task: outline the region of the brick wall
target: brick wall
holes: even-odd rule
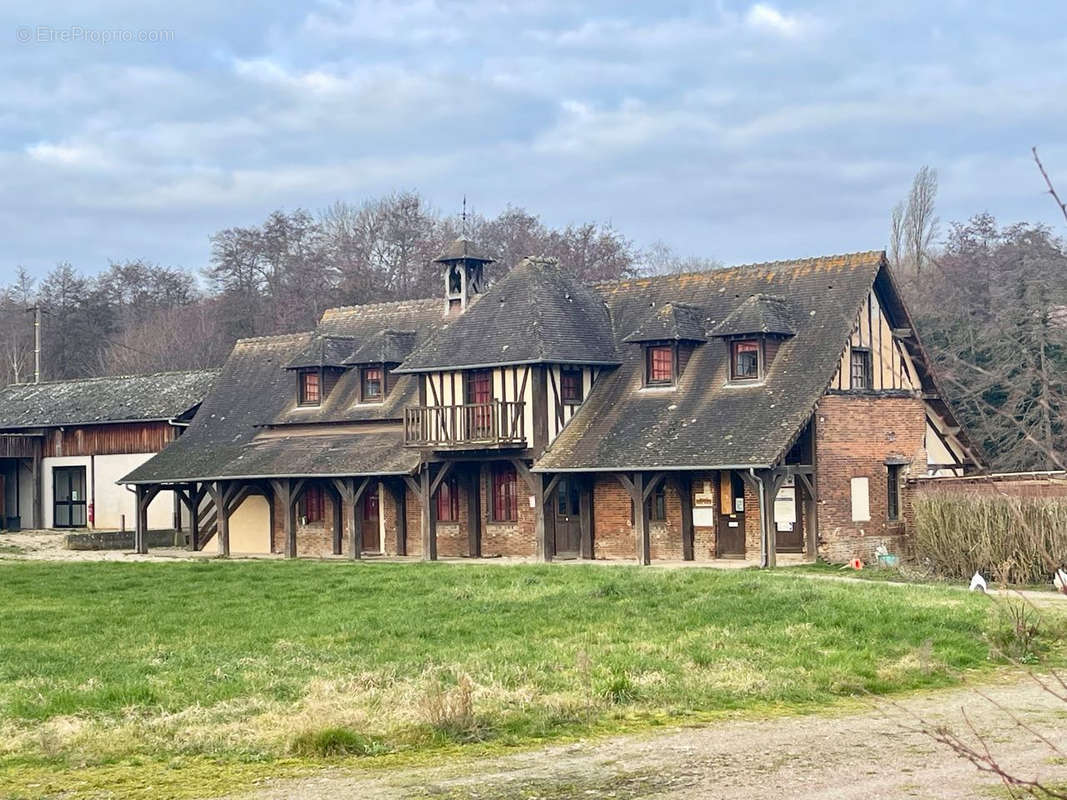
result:
[[[890,522],[887,516],[887,459],[906,459],[909,463],[902,468],[903,476],[922,474],[926,471],[925,432],[925,408],[921,398],[896,396],[829,394],[821,399],[816,411],[816,418],[819,554],[829,561],[840,562],[856,557],[871,561],[878,546],[883,543],[893,552],[901,551],[904,521]],[[871,521],[852,521],[851,478],[866,477],[869,482],[869,502]],[[902,491],[902,516],[906,513],[903,501],[907,498]]]

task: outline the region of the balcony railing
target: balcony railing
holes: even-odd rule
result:
[[[520,447],[526,444],[523,402],[509,401],[493,401],[484,403],[443,406],[421,406],[405,408],[404,437],[406,445],[442,449],[472,449],[498,447]]]

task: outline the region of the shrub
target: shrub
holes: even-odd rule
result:
[[[446,687],[440,681],[432,682],[423,697],[423,712],[430,727],[451,739],[458,741],[470,741],[478,739],[482,733],[480,725],[474,713],[473,702],[473,685],[469,678],[465,675],[460,677],[455,686]]]
[[[323,729],[306,731],[294,737],[290,745],[291,752],[298,756],[327,758],[353,755],[364,756],[383,754],[389,750],[381,742],[346,728],[340,727],[328,727]]]
[[[913,501],[915,554],[920,563],[926,563],[940,575],[966,580],[977,570],[998,581],[1019,584],[1046,583],[1054,567],[1053,554],[1067,554],[1067,501],[1060,499],[1027,498],[959,493],[919,493]]]
[[[1036,663],[1045,648],[1044,633],[1040,618],[1035,608],[1022,601],[1008,600],[994,604],[994,610],[987,633],[992,649],[992,656],[1026,664]]]

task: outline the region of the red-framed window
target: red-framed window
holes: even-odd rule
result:
[[[459,491],[457,479],[453,476],[449,476],[440,484],[436,496],[436,508],[437,520],[443,522],[459,522]]]
[[[306,370],[299,373],[299,403],[302,405],[317,405],[321,403],[321,373],[317,370]]]
[[[731,380],[758,380],[760,375],[760,352],[759,342],[755,340],[739,340],[731,342]]]
[[[371,367],[363,367],[361,371],[361,397],[364,402],[369,402],[380,401],[384,396],[384,372],[381,366],[375,366]]]
[[[582,369],[562,368],[560,374],[560,394],[562,403],[568,405],[577,405],[582,403],[583,399],[583,392]]]
[[[650,385],[668,385],[674,383],[674,371],[673,366],[674,360],[672,347],[668,345],[656,345],[647,347],[647,360],[646,383]]]
[[[492,467],[491,481],[492,520],[497,521],[516,521],[518,516],[518,496],[517,475],[514,466],[509,464],[497,464]]]
[[[325,515],[325,498],[323,489],[318,486],[308,486],[304,491],[303,495],[300,502],[300,516],[303,517],[306,523],[312,523],[323,522]]]
[[[480,404],[492,402],[492,374],[490,370],[471,370],[466,372],[465,379],[466,404]]]

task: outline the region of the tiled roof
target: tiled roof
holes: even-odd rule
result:
[[[618,364],[610,322],[603,298],[566,271],[553,259],[527,258],[490,288],[488,292],[446,328],[417,347],[396,371],[413,372],[531,363]]]
[[[466,259],[490,264],[494,259],[480,252],[472,240],[463,235],[450,243],[444,252],[433,261],[437,263]]]
[[[400,364],[410,353],[415,344],[417,335],[415,331],[381,330],[371,336],[346,358],[344,363],[349,365],[368,364]]]
[[[668,302],[653,310],[638,329],[622,339],[625,343],[656,341],[692,341],[701,342],[706,341],[705,324],[705,313],[702,309],[676,302]]]
[[[215,369],[44,382],[36,384],[15,384],[0,388],[0,429],[65,426],[130,421],[162,420],[176,418],[197,405],[208,393],[218,374]]]
[[[326,367],[340,368],[344,366],[346,358],[350,355],[355,345],[355,340],[350,337],[327,336],[315,335],[304,348],[285,365],[287,369]]]
[[[768,334],[790,336],[796,333],[788,300],[782,297],[764,294],[756,294],[749,297],[736,308],[710,332],[715,336],[728,336],[754,334]]]
[[[726,341],[715,338],[696,346],[675,389],[642,388],[643,348],[638,344],[620,342],[621,367],[599,378],[589,397],[534,467],[544,471],[595,469],[609,470],[696,467],[770,466],[778,460],[804,424],[838,368],[841,355],[861,305],[885,261],[881,251],[604,283],[597,286],[610,310],[615,330],[624,334],[637,329],[653,309],[680,300],[704,310],[711,329],[754,296],[769,294],[787,298],[795,319],[796,335],[783,341],[762,383],[727,387],[728,350]]]

